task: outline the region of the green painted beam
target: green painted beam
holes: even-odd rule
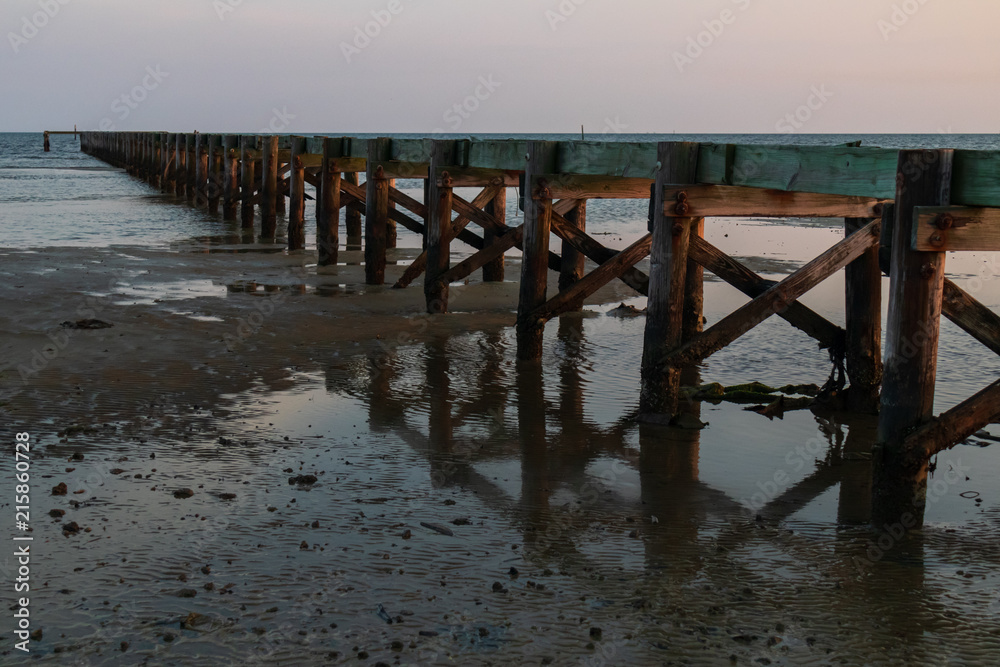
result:
[[[811,146],[712,145],[703,144],[699,156],[697,180],[701,183],[745,186],[780,190],[891,199],[895,197],[898,151],[891,149],[838,146],[831,147]]]
[[[657,167],[657,144],[649,142],[605,142],[583,141],[565,141],[559,143],[558,154],[558,173],[620,177],[655,178]]]
[[[958,205],[992,207],[1000,207],[1000,151],[985,151],[955,150],[951,199],[952,204]]]

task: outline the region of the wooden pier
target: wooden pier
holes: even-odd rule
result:
[[[619,279],[649,299],[639,392],[641,412],[649,420],[668,421],[680,412],[681,374],[775,314],[806,333],[846,366],[848,408],[879,413],[879,433],[873,449],[872,521],[876,525],[922,526],[929,460],[1000,417],[1000,380],[940,416],[933,415],[939,325],[942,313],[994,353],[1000,354],[1000,318],[945,277],[946,251],[1000,251],[1000,152],[949,150],[893,150],[849,145],[825,147],[659,143],[271,136],[152,132],[81,132],[82,150],[193,204],[235,220],[238,212],[245,231],[255,231],[255,205],[260,213],[259,239],[272,242],[288,197],[288,249],[304,250],[306,185],[315,191],[318,266],[336,266],[340,247],[339,222],[344,209],[348,249],[363,244],[367,285],[384,284],[387,248],[394,247],[398,226],[423,237],[423,250],[393,286],[403,289],[421,275],[428,313],[448,312],[448,287],[482,268],[484,281],[503,281],[503,254],[516,247],[523,252],[517,322],[517,358],[529,363],[542,357],[542,335],[548,320],[581,308],[584,300],[610,281]],[[704,240],[706,219],[735,216],[843,218],[844,239],[778,283],[763,278]],[[589,199],[648,199],[650,232],[621,251],[607,248],[586,232],[586,206]],[[797,301],[801,296],[840,269],[846,269],[846,327],[840,328]],[[703,328],[703,270],[735,286],[752,300],[707,328]],[[504,216],[509,187],[519,189],[524,223],[511,227]],[[891,276],[885,352],[881,351],[881,274]],[[395,187],[395,179],[423,179],[424,201],[416,200]],[[451,262],[451,243],[461,241],[476,251],[460,263]],[[559,273],[558,295],[548,299],[549,270]],[[482,189],[470,202],[455,193],[459,186]],[[563,241],[559,256],[548,249],[552,234]],[[649,276],[635,266],[649,256]],[[598,266],[585,274],[586,258]]]

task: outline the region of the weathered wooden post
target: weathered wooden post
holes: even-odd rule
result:
[[[318,266],[336,266],[338,260],[339,240],[339,223],[341,203],[341,174],[338,170],[336,160],[341,155],[342,139],[326,137],[323,140],[323,160],[319,178],[320,183],[317,206],[317,234]]]
[[[206,189],[208,160],[206,142],[206,136],[200,133],[196,133],[194,137],[195,143],[194,157],[195,165],[194,204],[201,207],[206,201]]]
[[[187,180],[187,167],[186,136],[182,133],[177,133],[175,137],[176,144],[175,171],[174,177],[175,181],[175,196],[185,196]]]
[[[704,330],[704,269],[702,265],[688,258],[685,280],[684,293],[684,310],[682,320],[682,342],[686,342]],[[704,238],[705,218],[694,218],[691,224],[691,237]],[[686,377],[681,379],[686,383]]]
[[[197,168],[198,161],[197,148],[197,134],[186,134],[187,166],[187,177],[186,196],[188,203],[194,204],[196,198]]]
[[[381,163],[390,159],[391,138],[377,138],[368,141],[367,176],[365,226],[365,263],[366,285],[382,285],[384,281],[386,261],[386,239],[389,204],[389,183]]]
[[[50,135],[48,131],[45,131],[43,135],[43,146],[44,152],[50,152]]]
[[[210,135],[208,138],[209,164],[207,184],[207,202],[208,212],[213,215],[218,214],[220,205],[222,178],[222,135]]]
[[[241,229],[253,231],[254,225],[254,209],[253,198],[255,191],[255,158],[252,151],[256,146],[255,137],[241,136],[240,141],[241,165]]]
[[[586,256],[567,242],[562,242],[561,267],[559,282],[559,290],[563,291],[572,286],[584,276],[585,262]],[[571,226],[582,231],[586,231],[586,200],[580,200],[578,204],[569,212],[564,217]],[[571,310],[578,311],[583,309],[583,298],[574,304]]]
[[[388,218],[386,222],[386,245],[387,249],[395,249],[397,246],[397,226],[395,221],[390,218]],[[388,185],[390,189],[396,189],[396,179],[393,178],[389,180]],[[391,211],[396,209],[396,203],[390,200],[388,207]]]
[[[291,136],[290,154],[291,168],[289,186],[288,248],[291,251],[304,249],[305,245],[304,218],[305,208],[305,169],[302,155],[307,153],[306,138],[301,136]]]
[[[530,141],[526,161],[524,195],[524,232],[522,244],[523,253],[517,322],[517,356],[519,360],[532,361],[541,359],[544,324],[533,317],[534,311],[545,303],[547,294],[549,242],[551,229],[552,197],[542,175],[556,173],[557,142]]]
[[[696,174],[699,144],[690,142],[663,142],[658,145],[658,169],[655,182],[648,302],[641,375],[640,412],[676,415],[680,386],[680,369],[672,367],[664,368],[662,362],[668,353],[682,343],[688,249],[693,225],[698,225],[696,219],[684,217],[688,206],[681,201],[673,205],[675,216],[668,216],[665,211],[664,190],[668,184],[694,184]]]
[[[904,447],[905,435],[909,430],[932,417],[936,374],[937,351],[944,284],[945,253],[912,251],[915,206],[949,205],[954,151],[950,150],[902,150],[899,154],[890,276],[891,282],[883,383],[877,440],[873,453],[873,488],[872,519],[874,527],[886,530],[900,526],[906,529],[922,526],[925,508],[928,458],[923,450]]]
[[[347,240],[347,249],[361,249],[362,243],[363,229],[362,214],[359,210],[352,208],[348,208],[345,213],[345,228]],[[344,180],[347,184],[358,186],[360,182],[359,174],[356,172],[347,172],[342,175]]]
[[[455,142],[451,140],[436,140],[432,142],[428,175],[427,202],[427,215],[425,223],[426,269],[424,287],[427,313],[447,313],[448,305],[449,287],[447,283],[442,283],[439,279],[450,267],[450,246],[452,226],[453,192],[452,180],[446,169],[455,163]]]
[[[167,177],[166,173],[170,152],[166,133],[157,133],[156,138],[158,143],[157,158],[157,179],[161,192],[166,192],[167,184]]]
[[[484,282],[503,282],[505,278],[504,257],[502,253],[499,257],[483,265],[482,276]],[[506,225],[506,202],[507,192],[506,187],[501,187],[495,197],[487,205],[485,210],[502,224]],[[484,233],[484,246],[490,246],[498,243],[498,237],[496,231],[488,228]]]
[[[281,140],[279,137],[277,169],[278,175],[278,184],[276,192],[275,207],[276,213],[283,216],[287,210],[285,197],[285,193],[288,185],[287,180],[283,175],[287,164],[281,160]]]
[[[276,202],[277,198],[278,146],[279,138],[275,136],[265,136],[261,138],[262,162],[262,182],[260,202],[261,218],[261,239],[274,241],[276,233]]]
[[[235,220],[237,215],[239,188],[239,137],[235,135],[225,135],[223,148],[225,158],[223,202],[223,219],[228,220]]]
[[[146,162],[146,179],[149,184],[154,187],[158,187],[159,183],[159,167],[160,161],[159,157],[160,153],[160,149],[156,133],[149,132],[145,133],[147,147]]]
[[[873,245],[859,258],[845,267],[845,291],[846,323],[845,346],[846,368],[850,383],[847,406],[850,410],[874,414],[878,412],[882,373],[881,346],[881,297],[882,273],[879,264],[879,246]],[[864,218],[846,218],[845,223],[846,236],[851,235],[869,224],[872,219]]]
[[[167,158],[164,173],[164,192],[174,195],[176,188],[176,182],[178,154],[176,148],[176,133],[166,133]]]

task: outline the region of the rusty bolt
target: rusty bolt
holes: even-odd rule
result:
[[[447,188],[451,188],[453,185],[453,180],[448,171],[442,171],[439,181],[439,187]]]
[[[293,168],[295,169],[299,169],[303,168],[303,161],[301,157],[297,155],[294,159],[293,162]]]
[[[679,222],[674,224],[672,228],[672,232],[673,236],[679,236],[683,234],[684,230],[684,224]]]
[[[337,166],[335,160],[330,160],[327,164],[327,173],[333,174],[337,172]]]
[[[928,280],[932,278],[935,274],[934,267],[930,263],[926,263],[921,266],[920,271],[920,275],[922,279]]]
[[[680,216],[686,216],[689,212],[690,208],[688,204],[684,202],[678,202],[675,207],[675,213]]]
[[[377,179],[383,179],[385,178],[384,173],[384,169],[382,165],[378,165],[376,168],[374,176]]]
[[[954,218],[949,214],[945,213],[938,216],[935,221],[935,225],[938,229],[942,230],[946,230],[951,229],[954,225]]]
[[[679,202],[686,202],[688,198],[688,196],[686,192],[682,191],[676,195],[676,200]]]
[[[944,244],[944,239],[941,233],[934,233],[929,240],[931,245],[935,247],[942,247]]]
[[[885,207],[883,203],[879,203],[874,205],[873,210],[873,215],[881,217],[884,213],[884,209]]]

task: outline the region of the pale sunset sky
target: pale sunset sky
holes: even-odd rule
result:
[[[0,5],[0,130],[85,129],[312,133],[551,132],[599,132],[771,133],[789,130],[811,133],[999,132],[1000,4],[994,0],[507,0],[368,0],[353,2],[310,0],[4,0]]]

